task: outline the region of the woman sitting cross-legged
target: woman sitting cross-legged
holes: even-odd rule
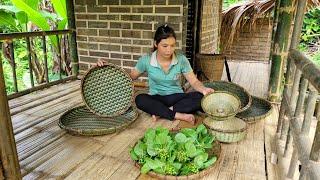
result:
[[[214,91],[213,89],[205,87],[203,85],[196,77],[186,57],[182,54],[175,51],[176,45],[176,36],[174,30],[167,25],[163,25],[156,30],[154,38],[154,51],[151,53],[140,57],[134,69],[131,70],[130,75],[133,80],[137,79],[142,73],[147,72],[148,76],[149,92],[148,94],[140,94],[136,96],[135,101],[138,108],[145,112],[150,114],[156,120],[156,116],[172,120],[176,119],[188,122],[195,125],[195,118],[193,113],[201,109],[201,100],[203,96]],[[197,92],[184,93],[181,86],[180,81],[180,76],[184,76],[189,83]],[[104,61],[99,60],[97,64],[102,67]]]

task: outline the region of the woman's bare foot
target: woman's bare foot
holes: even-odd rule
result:
[[[176,119],[188,122],[193,125],[195,125],[195,118],[193,114],[189,114],[176,112],[175,116],[175,120]]]
[[[153,115],[152,116],[153,121],[157,121],[160,117],[161,116],[157,116]]]

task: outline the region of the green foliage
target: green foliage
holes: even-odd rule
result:
[[[301,36],[301,42],[305,44],[309,44],[314,43],[319,41],[320,33],[320,10],[319,8],[315,8],[307,13],[305,16],[303,23],[302,31]]]
[[[143,138],[137,142],[137,143],[130,151],[130,157],[141,165],[141,173],[148,173],[150,170],[160,174],[173,175],[187,175],[196,173],[214,164],[217,159],[214,155],[209,157],[207,150],[212,148],[212,144],[214,140],[213,136],[209,134],[205,126],[202,124],[195,128],[184,128],[178,133],[170,133],[168,129],[161,127],[157,127],[156,129],[150,128],[146,131]]]
[[[235,4],[241,2],[246,1],[244,0],[223,0],[223,9],[226,9]]]
[[[55,13],[40,9],[40,0],[1,0],[0,11],[0,33],[8,33],[17,32],[32,31],[30,24],[37,26],[39,30],[64,29],[67,25],[67,19],[66,0],[52,0],[51,2],[54,9]],[[15,60],[16,66],[17,82],[19,91],[28,88],[30,85],[28,57],[25,39],[14,39],[14,46]],[[50,36],[47,39],[47,49],[48,63],[49,77],[50,81],[59,79],[59,74],[54,74],[51,70],[53,67],[53,52],[58,48],[58,41],[56,36]],[[3,61],[3,66],[6,88],[8,94],[12,93],[14,89],[12,68],[10,64],[3,54],[1,54]],[[37,55],[41,65],[43,62],[43,52],[41,39],[35,38],[37,39],[33,39],[34,44],[33,49]]]
[[[310,58],[312,60],[318,65],[320,66],[320,8],[316,8],[306,13],[303,24],[300,41],[299,48],[299,49],[307,54]]]

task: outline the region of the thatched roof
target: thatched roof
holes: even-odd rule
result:
[[[255,0],[251,1],[246,1],[235,5],[223,11],[222,13],[221,36],[226,38],[222,39],[221,45],[223,46],[222,49],[224,49],[232,43],[235,36],[239,31],[245,24],[249,23],[250,26],[253,26],[258,18],[263,17],[267,17],[272,18],[272,15],[275,3],[275,0]],[[313,7],[320,7],[320,0],[308,0],[307,7],[309,9]]]

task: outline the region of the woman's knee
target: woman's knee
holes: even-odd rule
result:
[[[146,102],[146,101],[150,95],[146,94],[140,94],[135,97],[135,101],[136,105],[138,108],[143,106],[144,102]]]

